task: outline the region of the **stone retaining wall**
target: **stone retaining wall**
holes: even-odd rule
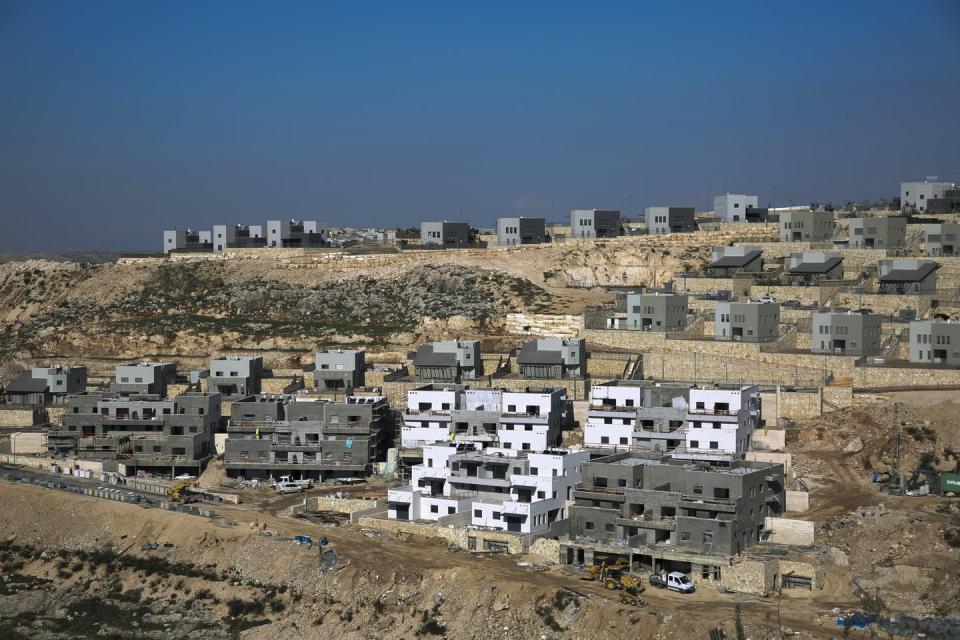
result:
[[[5,408],[0,409],[0,427],[18,427],[35,426],[44,422],[46,415],[43,410]]]
[[[410,534],[443,540],[450,544],[454,544],[465,550],[469,548],[469,538],[474,538],[476,542],[476,550],[483,550],[487,541],[502,543],[506,544],[510,554],[527,553],[529,537],[502,532],[456,527],[445,527],[435,524],[393,520],[369,516],[360,518],[357,524],[362,527],[373,529],[391,534]]]
[[[576,337],[584,328],[584,320],[583,315],[539,314],[511,313],[506,315],[505,328],[507,333],[532,336],[569,338]]]
[[[327,511],[346,514],[351,514],[355,512],[369,509],[377,506],[377,501],[373,499],[360,499],[338,498],[323,496],[307,497],[304,502],[304,506],[308,512],[312,512]]]
[[[809,510],[809,493],[805,491],[800,491],[786,490],[786,512],[805,512]]]
[[[770,532],[769,541],[774,544],[780,544],[804,546],[813,546],[815,542],[815,525],[812,521],[766,517],[765,522],[765,528]]]

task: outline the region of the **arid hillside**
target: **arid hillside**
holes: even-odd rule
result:
[[[0,264],[0,358],[94,356],[200,355],[223,349],[310,349],[326,343],[409,346],[423,339],[447,336],[495,336],[501,333],[505,314],[520,311],[578,313],[588,304],[612,299],[600,286],[664,285],[680,271],[697,269],[707,261],[711,246],[732,242],[736,236],[717,232],[658,238],[648,237],[480,251],[410,252],[370,256],[345,256],[335,253],[296,255],[268,251],[226,259],[207,256],[174,260],[128,260],[79,268],[70,263],[38,260]]]

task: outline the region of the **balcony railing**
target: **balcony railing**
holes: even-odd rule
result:
[[[726,416],[736,416],[739,411],[731,410],[725,410],[697,408],[690,408],[687,413],[694,415],[703,415]]]
[[[574,488],[575,491],[598,493],[616,495],[621,495],[625,493],[626,488],[620,487],[616,488],[595,486],[582,483],[577,483]]]

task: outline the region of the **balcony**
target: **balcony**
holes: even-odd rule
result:
[[[688,409],[688,413],[692,415],[728,416],[737,416],[739,410],[724,410],[701,408],[692,408]]]
[[[504,501],[502,508],[502,514],[519,515],[526,517],[530,515],[531,503],[526,503],[515,501]]]
[[[620,515],[615,520],[616,524],[627,527],[635,527],[643,529],[675,531],[677,527],[676,520],[673,518],[657,517],[644,515]]]
[[[694,495],[682,495],[678,507],[698,510],[719,511],[731,513],[736,513],[736,504],[724,499],[717,499]]]

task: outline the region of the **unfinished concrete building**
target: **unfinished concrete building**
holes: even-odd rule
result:
[[[168,385],[175,383],[177,375],[176,366],[172,363],[141,362],[121,365],[116,366],[114,381],[110,385],[110,391],[120,394],[153,394],[166,398]]]
[[[181,473],[199,474],[213,453],[213,434],[219,425],[221,396],[217,394],[185,393],[171,399],[165,399],[154,394],[126,395],[104,392],[69,395],[60,427],[52,429],[48,435],[48,452],[55,457],[73,457],[118,463],[104,466],[108,470],[116,470],[117,464],[124,464],[128,476],[139,470],[174,475]]]
[[[681,331],[687,326],[688,304],[688,298],[686,294],[681,294],[654,292],[626,294],[626,329],[644,331]]]
[[[574,491],[575,504],[571,507],[568,536],[561,540],[561,558],[568,564],[594,564],[602,557],[608,560],[621,559],[634,571],[681,571],[698,578],[719,580],[723,566],[729,566],[734,557],[766,537],[766,518],[779,516],[785,508],[784,470],[781,464],[740,461],[721,466],[685,462],[653,453],[623,452],[582,464],[582,482]]]
[[[587,355],[586,340],[581,338],[542,338],[534,341],[526,342],[517,357],[518,368],[521,377],[535,379],[551,379],[581,377],[587,377]]]
[[[811,340],[813,353],[819,353],[843,355],[868,356],[880,353],[882,348],[882,316],[864,310],[854,311],[817,312],[813,314]]]
[[[255,395],[244,398],[232,404],[224,455],[224,469],[228,476],[249,479],[278,478],[282,476],[320,481],[347,478],[363,478],[372,473],[374,463],[385,460],[387,450],[393,443],[395,428],[394,415],[386,398],[377,396],[363,397],[349,396],[343,401],[296,397]]]
[[[588,210],[572,210],[570,216],[570,237],[579,239],[619,237],[622,233],[621,226],[621,215],[619,210],[606,210],[590,209]]]
[[[440,442],[460,441],[480,443],[484,445],[498,444],[501,448],[528,451],[541,451],[558,445],[562,438],[562,431],[572,421],[572,410],[564,388],[527,388],[521,391],[501,389],[472,389],[458,385],[441,385],[431,384],[408,392],[401,433],[401,447],[414,448]]]
[[[910,362],[920,364],[940,364],[952,367],[960,367],[960,323],[949,321],[918,320],[910,322],[909,358]]]
[[[717,302],[715,309],[715,324],[714,339],[720,341],[759,342],[771,342],[779,339],[780,304],[770,300],[749,300],[742,302]]]
[[[9,405],[35,407],[64,404],[70,394],[85,392],[87,381],[87,368],[80,366],[72,366],[54,365],[34,367],[22,373],[3,388],[3,401]]]
[[[843,276],[843,258],[841,254],[830,252],[812,252],[806,251],[791,254],[788,259],[786,273],[790,283],[795,286],[812,285],[825,280],[841,280]]]
[[[314,380],[316,389],[344,389],[362,387],[365,383],[365,352],[360,350],[333,349],[315,353],[315,361]]]
[[[388,517],[397,520],[419,520],[461,524],[523,534],[543,532],[566,517],[566,501],[572,498],[573,488],[580,480],[580,470],[589,458],[588,452],[553,449],[537,453],[492,447],[484,449],[476,443],[444,443],[424,447],[424,463],[413,467],[410,485],[388,491]]]
[[[878,264],[878,285],[880,293],[904,295],[905,294],[928,294],[936,292],[937,284],[937,272],[941,266],[938,262],[907,259],[895,259],[891,260],[881,260]]]
[[[780,214],[780,224],[779,237],[781,242],[830,242],[833,238],[836,224],[833,211],[785,211]]]
[[[849,220],[849,249],[871,249],[902,250],[906,244],[906,229],[907,219],[903,216],[890,216],[886,217],[865,217],[853,218]]]
[[[740,246],[732,246],[730,247],[714,247],[711,252],[711,261],[706,271],[707,275],[714,277],[731,277],[738,273],[759,273],[763,271],[762,249]]]
[[[925,238],[924,243],[925,254],[928,256],[941,256],[950,257],[960,255],[960,244],[957,243],[960,238],[960,223],[947,223],[925,224],[924,229]]]
[[[260,392],[264,370],[262,357],[227,356],[211,359],[210,364],[209,376],[207,382],[209,391],[219,393],[226,397],[232,397],[252,395]]]
[[[690,233],[698,230],[693,207],[646,207],[645,212],[645,218],[649,234]]]
[[[641,449],[665,452],[672,451],[684,445],[686,423],[691,385],[682,383],[670,384],[636,380],[613,380],[592,386],[583,439],[586,447],[597,448],[626,449],[632,450]]]
[[[456,383],[462,380],[474,379],[484,375],[479,340],[466,341],[454,340],[448,340],[429,343],[419,347],[413,359],[414,373],[417,380]]]

